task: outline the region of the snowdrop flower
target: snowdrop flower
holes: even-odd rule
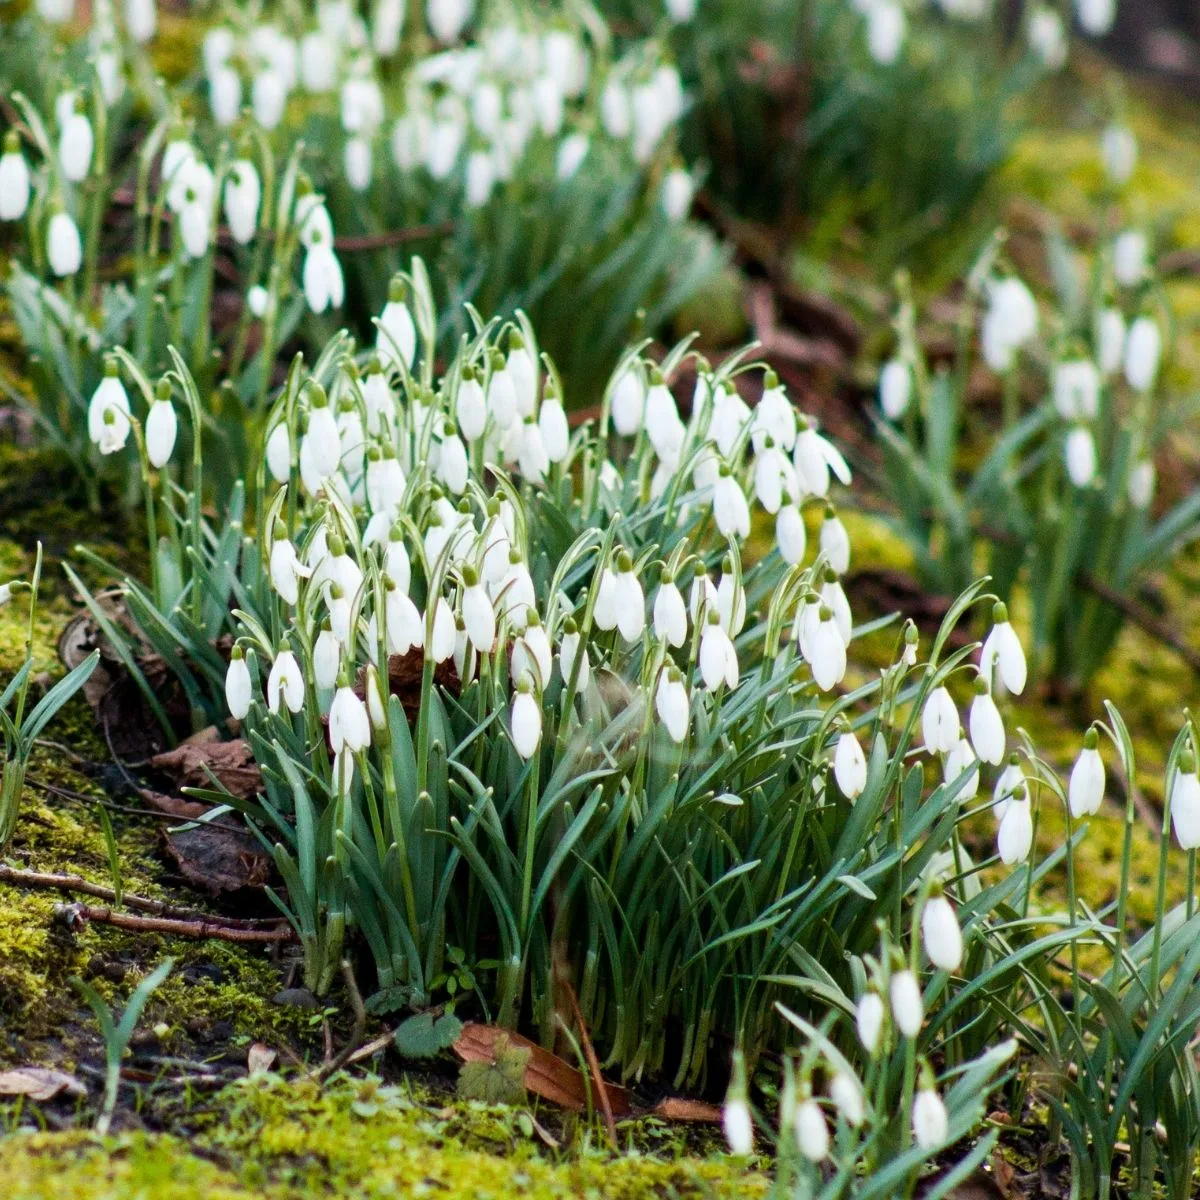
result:
[[[267,311],[270,299],[267,289],[259,284],[255,284],[246,292],[246,305],[253,316],[257,319],[264,317]]]
[[[311,448],[313,465],[321,478],[333,475],[339,468],[341,456],[341,440],[335,417],[326,392],[319,384],[314,383],[309,387],[310,403],[307,428],[303,442]]]
[[[668,17],[674,24],[681,24],[689,22],[695,17],[697,6],[697,0],[665,0],[665,6]]]
[[[215,183],[211,168],[193,156],[185,159],[175,173],[169,193],[169,202],[179,218],[179,226],[185,251],[189,259],[199,259],[207,252],[212,218],[213,195]]]
[[[683,742],[687,735],[690,712],[688,693],[681,674],[677,667],[672,664],[663,667],[659,674],[655,697],[656,711],[664,723],[672,740],[678,744]]]
[[[284,421],[279,421],[271,431],[268,437],[265,450],[266,461],[272,478],[277,482],[287,482],[290,476],[291,462],[291,448],[288,427]]]
[[[861,795],[865,788],[867,780],[867,764],[861,745],[853,732],[847,729],[839,736],[834,755],[834,776],[839,788],[846,797],[853,801]]]
[[[370,142],[363,135],[356,135],[347,139],[343,153],[343,164],[346,178],[351,190],[361,193],[369,188],[373,172],[373,156]]]
[[[1130,470],[1127,486],[1128,496],[1131,504],[1137,509],[1147,509],[1152,502],[1156,479],[1156,473],[1153,459],[1146,457],[1136,462]]]
[[[1030,802],[1023,789],[1017,791],[1007,805],[1000,823],[997,839],[998,852],[1003,863],[1010,866],[1024,861],[1028,856],[1032,847],[1033,827]]]
[[[386,641],[389,654],[405,654],[414,648],[422,648],[424,641],[424,621],[420,612],[407,593],[389,575],[385,580],[387,587],[385,602]]]
[[[323,690],[329,690],[335,686],[340,669],[341,655],[341,645],[327,625],[319,633],[313,648],[313,665],[314,677],[318,687]]]
[[[261,197],[261,183],[257,169],[252,161],[242,158],[233,163],[228,174],[224,190],[224,207],[231,234],[238,244],[245,245],[251,241],[256,231]]]
[[[908,408],[911,398],[913,386],[912,372],[906,363],[898,359],[892,359],[883,366],[879,380],[879,398],[884,416],[893,421],[898,420]]]
[[[311,311],[315,314],[320,314],[328,308],[340,308],[344,300],[344,279],[339,260],[330,243],[322,243],[311,246],[306,252],[303,265],[303,287],[306,300]]]
[[[744,539],[749,537],[751,525],[749,507],[740,485],[727,466],[721,466],[713,497],[713,513],[718,531],[725,537],[732,536]]]
[[[807,545],[807,532],[801,513],[795,504],[790,503],[780,506],[776,520],[776,541],[784,562],[791,566],[799,564],[805,557]]]
[[[1067,54],[1067,40],[1066,33],[1061,17],[1052,9],[1043,7],[1035,10],[1030,15],[1027,30],[1030,47],[1048,69],[1055,70],[1059,68],[1065,63]]]
[[[839,451],[815,430],[807,420],[802,420],[794,448],[794,461],[798,482],[805,492],[821,497],[826,496],[829,489],[831,472],[844,485],[849,485],[851,478],[850,468]]]
[[[303,707],[305,691],[303,673],[294,655],[285,643],[276,656],[268,677],[267,687],[268,707],[270,712],[274,714],[279,712],[281,699],[291,713],[299,713]]]
[[[231,652],[231,657],[225,680],[225,696],[231,715],[239,721],[245,718],[249,711],[252,695],[252,684],[248,666],[241,648],[235,644]]]
[[[993,626],[982,646],[980,657],[980,671],[986,681],[993,683],[996,674],[1007,690],[1014,695],[1020,695],[1025,687],[1027,675],[1026,661],[1020,640],[1009,621],[1006,604],[998,601],[993,608]]]
[[[561,401],[556,391],[549,387],[538,412],[538,425],[547,458],[552,463],[560,463],[566,460],[570,446],[570,433],[567,418]]]
[[[841,681],[845,674],[847,664],[845,644],[833,613],[826,605],[821,604],[816,608],[817,624],[812,636],[811,653],[808,657],[814,680],[821,691],[829,691]]]
[[[69,214],[59,209],[53,213],[50,219],[47,232],[47,257],[52,270],[57,277],[73,276],[78,272],[82,264],[82,245],[77,225]]]
[[[276,591],[288,605],[298,604],[299,584],[300,580],[311,575],[313,571],[300,562],[295,548],[286,535],[286,530],[281,522],[277,522],[275,533],[270,552],[269,571],[272,584]]]
[[[91,165],[94,147],[94,136],[91,123],[83,110],[83,99],[77,95],[69,94],[69,104],[58,105],[60,126],[58,155],[63,175],[71,182],[79,183],[85,179]]]
[[[473,12],[473,0],[427,0],[426,14],[430,31],[435,39],[444,43],[450,43],[456,41]]]
[[[493,599],[499,601],[498,610],[507,615],[512,623],[519,627],[525,623],[529,610],[535,607],[536,601],[533,583],[528,567],[514,546],[510,551],[508,567],[493,595]],[[638,585],[638,612],[643,611],[640,599],[640,585]],[[618,623],[614,615],[613,625],[607,627],[612,628]],[[632,620],[628,616],[624,619],[628,623]],[[623,591],[617,588],[618,596]]]
[[[1091,361],[1084,359],[1063,361],[1055,366],[1053,377],[1053,395],[1055,407],[1060,416],[1067,421],[1092,420],[1097,414],[1099,405],[1100,377],[1098,369]]]
[[[721,625],[719,615],[711,608],[707,614],[700,642],[699,653],[699,668],[704,685],[710,692],[715,691],[724,684],[732,690],[736,688],[739,680],[739,666],[735,648],[728,634]]]
[[[89,438],[105,456],[124,448],[131,430],[130,409],[128,395],[120,378],[117,362],[109,358],[105,363],[103,376],[90,401],[87,415]]]
[[[1148,242],[1145,234],[1139,230],[1125,230],[1118,235],[1113,244],[1113,266],[1114,276],[1119,284],[1126,287],[1132,287],[1141,282],[1148,270]]]
[[[458,436],[457,427],[446,421],[442,428],[442,435],[438,450],[434,475],[455,496],[461,495],[466,487],[469,476],[469,464],[464,444]]]
[[[544,482],[550,463],[542,438],[540,427],[532,418],[527,418],[521,427],[521,436],[518,455],[518,467],[522,476],[531,483],[539,484]]]
[[[51,23],[62,24],[69,22],[73,17],[75,6],[74,0],[37,0],[36,9],[39,16],[44,20]]]
[[[1094,337],[1098,365],[1103,375],[1110,376],[1121,368],[1126,342],[1126,329],[1124,317],[1118,308],[1108,306],[1100,310],[1096,316]]]
[[[282,119],[287,99],[287,89],[283,77],[274,68],[266,67],[258,71],[253,80],[251,91],[251,105],[255,119],[266,130],[276,129]]]
[[[793,1119],[793,1130],[800,1153],[810,1162],[819,1163],[828,1157],[830,1145],[828,1124],[820,1105],[813,1098],[809,1097],[800,1102],[796,1107]]]
[[[412,366],[416,348],[416,330],[414,321],[406,302],[407,288],[401,276],[394,276],[389,287],[389,298],[380,318],[376,343],[376,353],[386,369],[398,369],[400,362],[407,368]]]
[[[958,803],[965,803],[975,798],[978,793],[980,773],[977,756],[970,742],[960,735],[954,747],[943,759],[943,782],[948,786],[958,786],[954,796]],[[967,777],[965,782],[959,782],[965,774]]]
[[[688,623],[686,607],[681,593],[672,576],[664,573],[657,591],[653,611],[653,626],[656,635],[675,648],[681,648],[686,640]]]
[[[438,597],[434,610],[432,628],[429,639],[429,652],[435,663],[443,663],[453,655],[457,639],[457,627],[453,611],[445,597]],[[547,658],[550,651],[547,646]]]
[[[1080,489],[1089,486],[1095,478],[1097,468],[1095,443],[1090,430],[1082,426],[1075,426],[1067,433],[1064,443],[1064,460],[1068,476],[1073,486]]]
[[[722,576],[715,594],[715,606],[722,628],[732,637],[736,637],[744,627],[746,615],[745,591],[738,585],[731,558],[727,556],[724,563]]]
[[[866,1117],[864,1096],[861,1084],[854,1076],[844,1071],[835,1071],[829,1085],[830,1097],[844,1120],[854,1129],[862,1125]]]
[[[1130,178],[1136,164],[1138,149],[1136,136],[1127,126],[1112,124],[1104,130],[1101,140],[1101,151],[1106,172],[1111,183],[1117,186],[1123,185]]]
[[[667,172],[664,178],[660,195],[661,206],[668,219],[673,222],[681,221],[686,217],[691,207],[695,186],[691,176],[684,168],[676,167]]]
[[[579,665],[579,672],[576,689],[581,690],[586,688],[590,679],[590,661],[585,647],[581,648],[581,640],[578,628],[573,619],[568,618],[564,625],[564,630],[559,649],[559,668],[564,684],[569,684],[577,661]]]
[[[845,575],[849,569],[850,557],[850,544],[848,532],[833,508],[827,504],[819,536],[819,544],[829,566],[838,576]]]
[[[902,7],[894,0],[875,0],[865,12],[867,27],[867,45],[871,56],[879,65],[888,66],[895,62],[903,45],[906,32],[906,18]]]
[[[946,1142],[948,1135],[948,1115],[943,1101],[930,1080],[924,1080],[914,1099],[912,1111],[912,1128],[914,1140],[919,1147],[929,1152],[937,1150]]]
[[[1117,0],[1077,0],[1077,12],[1080,24],[1085,33],[1094,37],[1101,37],[1109,33],[1115,20]]]
[[[600,111],[601,123],[608,136],[617,142],[629,137],[632,127],[631,101],[629,91],[619,77],[611,74],[602,91],[600,102]]]
[[[536,611],[529,610],[525,628],[513,647],[510,670],[514,683],[527,673],[543,690],[549,682],[552,670],[552,653],[548,636]]]
[[[1190,751],[1185,751],[1180,757],[1169,795],[1169,802],[1172,826],[1181,850],[1192,850],[1200,847],[1200,779],[1197,775],[1195,760]]]
[[[522,759],[529,760],[536,751],[540,741],[542,732],[542,711],[534,695],[528,678],[523,678],[517,687],[511,710],[510,720],[513,745]]]
[[[1095,814],[1099,809],[1103,799],[1105,787],[1105,767],[1098,749],[1098,736],[1094,727],[1085,734],[1084,744],[1070,774],[1068,788],[1068,802],[1072,817],[1076,819]]]
[[[155,469],[162,469],[170,459],[176,442],[178,425],[177,418],[170,396],[170,387],[161,385],[148,412],[145,427],[145,443],[147,458]]]
[[[1127,381],[1136,391],[1144,393],[1151,390],[1157,377],[1162,346],[1162,338],[1157,324],[1150,316],[1138,316],[1130,327],[1125,347],[1124,370]]]
[[[955,748],[960,736],[960,724],[958,711],[950,694],[944,686],[938,686],[931,691],[923,707],[921,719],[923,740],[927,750],[933,754],[948,753]]]
[[[27,164],[21,152],[19,136],[13,129],[4,135],[3,152],[0,156],[0,220],[13,221],[21,219],[27,210],[31,192],[31,175]]]
[[[976,694],[971,706],[968,723],[972,742],[975,753],[981,761],[999,765],[1004,759],[1006,740],[1003,720],[989,689],[987,681],[983,676],[978,676],[975,685]]]
[[[491,196],[495,181],[495,172],[491,155],[481,150],[471,151],[467,158],[465,174],[465,194],[468,207],[479,208],[486,204]]]
[[[131,38],[139,44],[144,44],[154,37],[156,29],[156,0],[124,0],[124,10],[125,24]]]
[[[993,810],[997,821],[1001,821],[1013,796],[1020,792],[1026,792],[1026,782],[1017,753],[1013,753],[997,780],[993,792]]]
[[[623,549],[616,556],[617,569],[615,574],[609,572],[610,584],[609,600],[612,606],[610,618],[613,623],[606,625],[600,624],[599,616],[595,617],[600,628],[617,628],[626,641],[635,642],[641,637],[645,622],[645,600],[641,584],[635,572],[632,557]],[[600,596],[598,596],[596,609],[600,609]],[[600,587],[603,592],[604,582],[603,575]]]
[[[1017,278],[1012,276],[990,282],[988,289],[988,308],[982,323],[981,338],[982,351],[989,368],[998,373],[1006,372],[1012,365],[1016,352],[1036,335],[1038,324],[1038,315],[1035,301],[1027,286]]]
[[[939,969],[952,973],[959,969],[963,956],[963,937],[954,908],[939,886],[932,893],[923,908],[921,923],[922,938],[925,950],[932,964]]]
[[[889,984],[889,994],[892,1018],[900,1032],[906,1037],[915,1038],[919,1032],[924,1019],[923,1002],[919,984],[912,970],[906,968],[893,972]]]
[[[329,739],[335,755],[341,754],[344,749],[355,752],[367,749],[371,740],[371,727],[365,704],[348,685],[342,684],[335,694],[329,711]]]
[[[856,1007],[856,1027],[859,1038],[869,1056],[874,1057],[879,1046],[886,1017],[886,1010],[882,999],[876,991],[867,991],[860,999]]]
[[[461,569],[464,587],[461,604],[461,609],[467,635],[471,643],[480,654],[490,654],[495,641],[496,631],[496,617],[494,607],[483,584],[474,568],[468,564]]]
[[[470,442],[476,441],[483,433],[486,426],[487,412],[483,389],[473,368],[468,364],[464,369],[455,396],[455,412],[459,430],[463,437]]]
[[[406,12],[406,0],[376,0],[371,29],[372,48],[379,57],[390,57],[398,51]]]
[[[556,176],[559,181],[568,181],[576,175],[590,149],[590,140],[586,134],[576,132],[569,135],[560,142],[556,156]]]
[[[634,436],[641,430],[645,414],[646,402],[646,388],[637,366],[631,360],[611,387],[610,406],[614,430],[620,436]]]
[[[242,83],[238,72],[227,64],[222,64],[208,74],[209,103],[215,123],[221,127],[226,127],[234,123],[240,113],[242,98]]]
[[[754,1142],[753,1121],[747,1100],[744,1061],[740,1050],[734,1050],[730,1085],[725,1099],[722,1114],[723,1131],[732,1154],[744,1156],[753,1153]]]

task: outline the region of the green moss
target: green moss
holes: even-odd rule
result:
[[[65,1200],[151,1195],[160,1198],[268,1196],[276,1199],[327,1194],[356,1198],[437,1196],[447,1200],[513,1196],[519,1192],[531,1200],[588,1197],[634,1200],[639,1197],[750,1197],[766,1194],[768,1180],[721,1155],[664,1157],[634,1150],[617,1155],[599,1150],[588,1137],[579,1138],[574,1149],[550,1152],[538,1138],[526,1110],[445,1101],[417,1085],[385,1086],[376,1079],[335,1081],[323,1091],[310,1082],[265,1076],[229,1087],[210,1101],[187,1140],[165,1135],[127,1134],[102,1141],[78,1134],[14,1136],[0,1142],[0,1195]],[[636,1141],[636,1130],[625,1126],[622,1134]]]

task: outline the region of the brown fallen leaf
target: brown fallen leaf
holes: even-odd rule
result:
[[[498,1040],[502,1039],[509,1045],[528,1050],[529,1057],[522,1082],[526,1090],[569,1110],[580,1111],[586,1107],[589,1093],[589,1082],[581,1072],[562,1059],[515,1032],[498,1027],[479,1023],[467,1023],[452,1048],[464,1062],[495,1063]],[[628,1089],[606,1081],[606,1090],[615,1116],[627,1116],[633,1112],[632,1098]]]
[[[65,1092],[68,1096],[87,1096],[86,1087],[72,1075],[50,1068],[27,1066],[0,1072],[0,1095],[15,1096],[24,1096],[36,1101],[47,1101]]]
[[[262,787],[261,773],[248,743],[241,738],[223,742],[207,736],[201,741],[190,739],[171,750],[156,755],[150,759],[150,766],[170,777],[177,792],[185,787],[212,788],[214,777],[223,788],[239,798],[251,799]]]
[[[262,887],[270,878],[272,867],[271,861],[251,832],[227,823],[232,819],[228,816],[217,822],[200,824],[192,828],[168,833],[164,837],[166,849],[178,865],[183,876],[194,886],[212,895]]]
[[[255,1042],[249,1048],[247,1061],[248,1073],[253,1076],[270,1070],[277,1058],[276,1051],[260,1042]]]
[[[722,1109],[718,1106],[707,1102],[680,1097],[665,1097],[656,1104],[652,1111],[654,1115],[670,1121],[719,1124],[722,1119]]]

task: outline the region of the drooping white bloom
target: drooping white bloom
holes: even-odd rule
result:
[[[496,617],[494,607],[483,584],[479,580],[473,568],[467,566],[463,569],[464,587],[462,599],[462,613],[467,635],[475,649],[482,654],[489,654],[495,641],[496,631]]]
[[[980,672],[986,681],[994,687],[994,681],[997,676],[1007,690],[1014,695],[1020,695],[1024,689],[1027,677],[1026,659],[1019,638],[1008,619],[1007,607],[999,601],[993,608],[993,626],[982,646],[980,656]]]
[[[814,607],[817,614],[817,623],[811,639],[811,654],[807,655],[814,680],[821,691],[828,691],[840,683],[845,674],[847,664],[846,645],[832,611],[826,605],[820,604]]]
[[[538,425],[547,458],[552,463],[560,463],[566,460],[570,447],[570,434],[568,422],[562,403],[557,394],[548,392],[541,405],[538,415]]]
[[[830,1141],[828,1124],[820,1105],[810,1097],[801,1101],[796,1107],[793,1119],[793,1130],[800,1153],[811,1162],[816,1163],[822,1162],[829,1155]]]
[[[495,183],[495,173],[492,156],[484,150],[475,150],[467,155],[465,174],[465,192],[466,202],[469,208],[480,208],[490,199]]]
[[[886,1010],[882,998],[877,992],[867,991],[860,999],[856,1007],[856,1026],[859,1038],[868,1055],[873,1057],[879,1047],[886,1016]]]
[[[908,408],[911,398],[913,386],[912,373],[907,363],[899,359],[892,359],[884,365],[880,373],[879,384],[879,398],[883,414],[890,420],[898,420]]]
[[[892,1018],[896,1026],[905,1037],[915,1038],[919,1032],[924,1019],[923,1001],[919,984],[913,971],[906,968],[894,972],[889,982],[889,994]]]
[[[1119,233],[1113,244],[1113,271],[1115,279],[1122,286],[1131,287],[1141,282],[1148,272],[1148,242],[1146,236],[1141,230],[1131,229]]]
[[[376,0],[371,28],[372,48],[379,57],[389,57],[398,51],[406,13],[406,0]]]
[[[844,485],[849,485],[852,476],[848,464],[833,444],[823,437],[806,421],[798,433],[794,448],[794,464],[799,484],[805,492],[820,497],[826,496],[829,489],[831,472]]]
[[[1116,16],[1117,0],[1077,0],[1076,8],[1080,24],[1084,32],[1094,37],[1102,37],[1110,32]]]
[[[993,790],[993,811],[997,822],[1001,821],[1013,796],[1020,792],[1024,793],[1027,789],[1026,781],[1018,756],[1014,753],[999,776]]]
[[[1200,779],[1197,775],[1194,762],[1189,755],[1183,756],[1172,783],[1169,798],[1172,827],[1180,847],[1185,850],[1200,848]]]
[[[286,536],[277,537],[272,542],[269,568],[272,585],[283,600],[290,605],[294,605],[298,602],[299,580],[312,574],[311,569],[300,562],[294,546]]]
[[[1162,347],[1162,340],[1159,328],[1153,318],[1144,315],[1138,317],[1130,327],[1125,347],[1124,364],[1125,376],[1131,387],[1140,392],[1149,392],[1154,385],[1157,376]]]
[[[287,99],[287,87],[283,78],[278,71],[269,66],[258,71],[253,79],[251,91],[251,105],[255,118],[265,130],[274,130],[282,119]]]
[[[1072,817],[1076,819],[1095,814],[1103,801],[1105,786],[1105,770],[1103,760],[1098,749],[1098,738],[1094,730],[1089,730],[1082,748],[1070,774],[1068,788],[1068,802]]]
[[[682,648],[687,636],[687,610],[681,593],[673,578],[666,576],[661,583],[656,594],[653,612],[653,626],[656,635],[675,648]]]
[[[743,1097],[736,1096],[726,1100],[722,1113],[723,1130],[731,1152],[735,1155],[744,1156],[753,1153],[754,1142],[753,1123],[748,1104]]]
[[[697,0],[665,0],[665,7],[668,16],[673,23],[679,24],[686,23],[692,20],[696,14]]]
[[[1038,324],[1037,307],[1031,292],[1020,279],[1012,276],[992,281],[988,288],[988,308],[982,323],[981,344],[984,357],[989,367],[998,373],[1007,371],[1012,365],[1016,352],[1036,335]]]
[[[340,754],[345,749],[356,752],[366,749],[371,742],[371,726],[365,704],[349,686],[342,685],[335,694],[329,711],[329,740],[335,754]]]
[[[1014,795],[1006,808],[998,830],[997,841],[998,852],[1005,865],[1014,865],[1025,860],[1028,856],[1032,847],[1033,829],[1031,806],[1029,799]]]
[[[646,388],[642,377],[634,363],[629,363],[611,388],[611,416],[615,432],[621,436],[633,436],[640,431],[644,419],[646,403]]]
[[[796,504],[785,504],[780,507],[776,520],[776,539],[782,560],[790,566],[799,564],[805,557],[807,545],[807,533],[803,518]]]
[[[155,34],[157,21],[156,0],[124,0],[123,7],[126,27],[132,39],[139,44],[147,43]]]
[[[336,683],[341,661],[341,645],[330,628],[321,629],[314,646],[313,653],[313,668],[315,680],[319,688],[326,690],[333,688]]]
[[[881,65],[888,66],[897,60],[905,39],[907,23],[903,7],[895,0],[876,0],[868,6],[865,13],[868,50],[872,58]]]
[[[1107,175],[1112,184],[1119,186],[1127,182],[1132,174],[1137,160],[1138,146],[1136,136],[1129,127],[1119,124],[1112,124],[1105,129],[1101,138],[1102,157]]]
[[[237,119],[241,108],[242,98],[242,81],[237,71],[223,62],[208,74],[209,101],[214,121],[219,127],[227,127]]]
[[[559,667],[564,684],[570,683],[577,659],[579,663],[579,672],[576,689],[581,690],[586,688],[590,679],[590,662],[586,648],[580,649],[581,637],[572,619],[566,623],[559,650]]]
[[[513,745],[519,755],[526,760],[530,759],[536,751],[541,739],[542,729],[542,712],[527,680],[521,680],[512,705],[510,720]]]
[[[240,647],[235,646],[232,652],[225,680],[225,696],[231,715],[239,721],[245,718],[249,710],[252,697],[252,683],[248,666]]]
[[[739,680],[739,666],[735,648],[728,634],[722,626],[716,612],[710,609],[701,636],[699,651],[699,666],[702,680],[709,691],[714,691],[724,684],[731,689],[736,688]]]
[[[145,442],[147,457],[153,467],[160,470],[170,459],[176,442],[178,425],[177,418],[173,404],[169,398],[156,398],[150,407],[145,424]]]
[[[1045,7],[1034,9],[1029,18],[1027,30],[1030,47],[1048,69],[1057,70],[1065,63],[1067,55],[1067,40],[1066,31],[1061,17],[1055,10]]]
[[[245,245],[251,241],[256,231],[261,197],[261,183],[257,169],[250,159],[240,159],[231,165],[226,181],[224,191],[224,207],[231,234],[238,244]]]
[[[305,691],[303,673],[291,649],[283,648],[276,656],[268,677],[267,690],[269,712],[279,713],[281,699],[292,714],[299,713],[303,707]]]
[[[834,776],[839,788],[848,799],[855,800],[862,794],[867,782],[867,764],[861,745],[853,732],[848,729],[840,735],[836,745],[834,757]]]
[[[834,1073],[829,1085],[830,1097],[844,1120],[853,1128],[859,1128],[866,1118],[865,1101],[862,1086],[854,1076],[841,1069]]]
[[[1095,341],[1097,361],[1101,371],[1106,376],[1111,376],[1121,367],[1126,346],[1126,327],[1124,317],[1119,308],[1109,306],[1101,309],[1096,316],[1094,337]]]
[[[58,156],[63,175],[71,182],[79,183],[85,179],[91,166],[94,147],[94,136],[90,120],[82,110],[81,100],[72,95],[70,105],[66,107],[66,114],[60,114],[60,128],[58,148]]]
[[[128,395],[120,378],[116,362],[110,359],[105,365],[104,374],[89,403],[87,419],[89,438],[105,456],[124,448],[131,430],[130,409]]]
[[[1136,462],[1130,470],[1127,485],[1128,496],[1131,504],[1137,509],[1147,509],[1151,504],[1155,490],[1156,472],[1153,459],[1146,457]]]
[[[454,614],[446,598],[438,597],[434,610],[432,628],[429,640],[429,653],[436,663],[443,663],[454,654],[457,636],[457,628]]]
[[[332,476],[339,468],[341,456],[341,440],[334,413],[324,390],[317,385],[312,385],[308,425],[303,441],[311,447],[313,466],[321,478]]]
[[[831,507],[827,507],[819,535],[819,546],[830,568],[839,576],[845,575],[849,570],[850,558],[850,542],[848,533],[844,525]]]
[[[656,687],[655,700],[656,712],[663,721],[672,740],[678,744],[686,739],[690,713],[690,704],[686,686],[678,669],[673,665],[666,665],[660,671]]]
[[[473,0],[427,0],[426,13],[430,31],[436,40],[445,43],[450,43],[456,41],[470,18],[474,7]]]
[[[1095,443],[1091,431],[1083,426],[1075,426],[1068,432],[1064,441],[1063,453],[1067,474],[1073,486],[1080,489],[1089,486],[1095,479],[1097,467]]]
[[[980,771],[978,758],[969,740],[960,736],[954,748],[943,758],[943,782],[948,786],[958,785],[955,795],[956,802],[961,804],[975,798],[978,792]],[[958,782],[967,774],[965,782]]]
[[[928,751],[933,754],[948,753],[956,747],[960,734],[960,723],[958,711],[950,694],[944,686],[938,686],[931,691],[923,707],[921,719],[923,741]]]
[[[963,937],[953,906],[946,896],[940,892],[931,896],[924,906],[921,923],[922,937],[925,951],[933,965],[946,972],[954,972],[959,969],[963,956]]]
[[[935,1089],[922,1087],[914,1098],[912,1114],[912,1127],[914,1140],[918,1146],[927,1151],[932,1152],[942,1147],[948,1136],[948,1116],[944,1103]]]
[[[438,447],[435,475],[451,494],[458,496],[465,490],[469,476],[469,462],[464,444],[458,436],[456,427],[446,422],[443,426],[442,437]]]
[[[668,219],[673,222],[681,221],[686,217],[691,207],[695,186],[692,176],[683,168],[677,167],[669,171],[664,178],[660,195],[661,206]]]
[[[27,210],[31,192],[31,175],[27,164],[21,152],[19,138],[15,131],[10,130],[4,137],[3,152],[0,156],[0,220],[13,221],[21,219]]]
[[[713,512],[716,525],[722,536],[733,536],[744,539],[749,537],[751,524],[748,504],[739,483],[727,467],[722,467],[719,473],[713,496]]]
[[[970,710],[968,723],[974,751],[980,760],[997,765],[1004,760],[1006,738],[1002,716],[988,688],[986,681],[981,677],[978,681],[977,691]]]
[[[1055,407],[1061,417],[1067,421],[1092,420],[1097,414],[1099,405],[1100,375],[1096,365],[1085,359],[1075,359],[1058,363],[1054,369],[1053,382],[1053,394]]]
[[[69,22],[73,17],[75,6],[75,0],[37,0],[36,9],[39,16],[44,20],[51,23],[62,24]]]
[[[331,244],[323,243],[310,247],[306,252],[303,265],[303,284],[305,297],[311,311],[315,314],[320,314],[328,308],[340,308],[344,300],[344,278],[340,263]]]
[[[47,237],[47,255],[50,266],[55,275],[63,277],[75,275],[82,265],[82,245],[78,228],[72,217],[66,212],[59,210],[52,215],[48,226]]]
[[[556,157],[556,175],[559,180],[564,182],[574,178],[590,150],[590,140],[585,133],[575,132],[570,134],[560,142]]]

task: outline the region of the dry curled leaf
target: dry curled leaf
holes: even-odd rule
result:
[[[261,773],[248,743],[242,738],[221,742],[205,735],[204,740],[191,739],[173,749],[154,756],[150,761],[150,766],[170,777],[177,791],[187,787],[213,788],[213,780],[233,795],[245,799],[251,799],[262,787]]]
[[[87,1096],[86,1087],[71,1074],[48,1068],[28,1066],[0,1072],[0,1095],[13,1096],[23,1096],[36,1101],[47,1101],[63,1093],[73,1096]]]
[[[661,1099],[652,1110],[654,1115],[669,1121],[719,1124],[722,1119],[722,1110],[719,1106],[703,1101],[674,1096]]]
[[[530,1051],[524,1071],[523,1085],[526,1090],[569,1110],[578,1111],[586,1108],[590,1083],[580,1071],[562,1059],[513,1031],[478,1023],[468,1023],[452,1047],[464,1062],[496,1064],[498,1055],[506,1048],[517,1048]],[[606,1089],[614,1116],[623,1117],[632,1113],[632,1101],[628,1089],[606,1082]]]
[[[275,1051],[261,1042],[255,1042],[249,1048],[247,1061],[248,1073],[253,1076],[270,1070],[276,1061],[277,1055]]]

